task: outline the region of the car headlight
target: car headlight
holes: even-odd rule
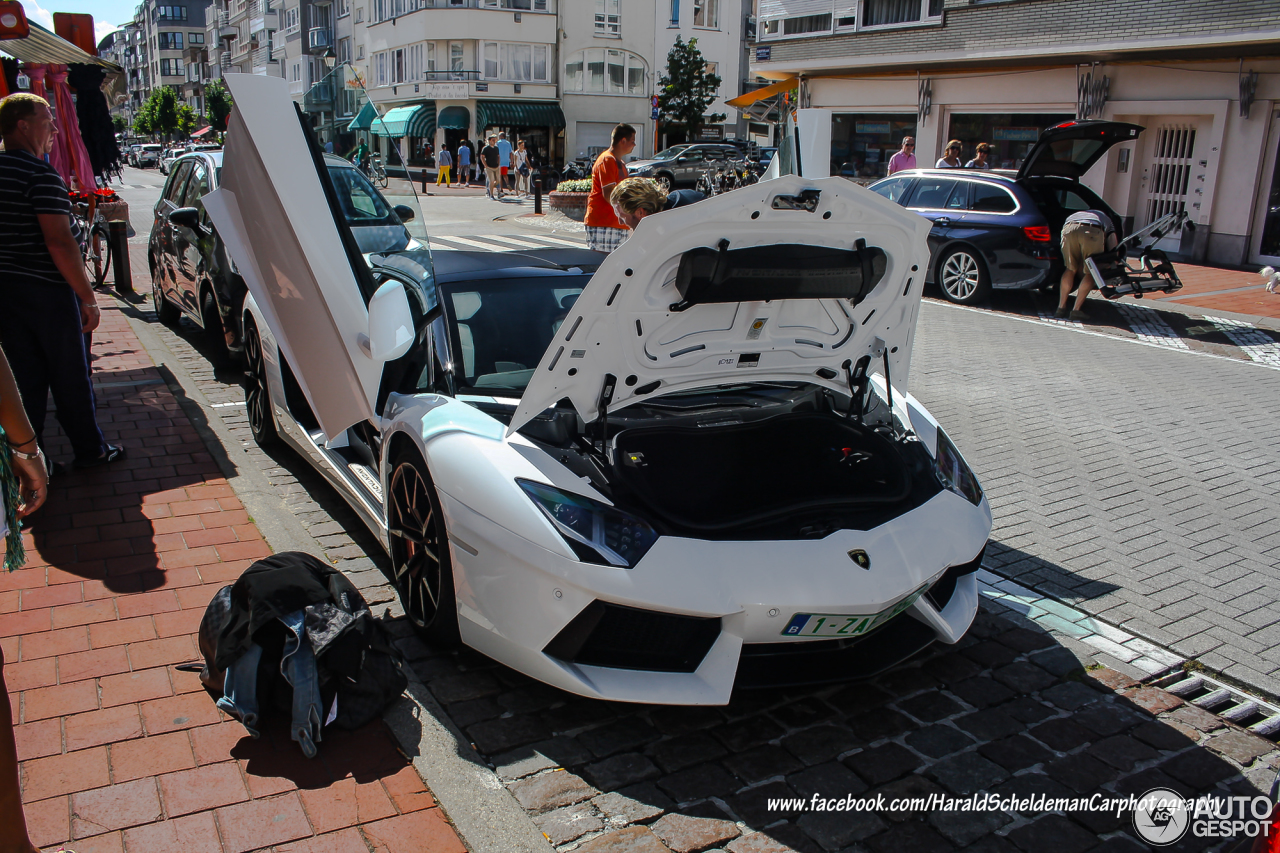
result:
[[[517,483],[547,517],[578,558],[585,562],[629,568],[634,567],[656,541],[658,534],[648,523],[633,516],[587,497],[563,491],[541,483],[518,479]]]
[[[958,451],[940,427],[937,432],[937,450],[934,461],[935,473],[939,481],[945,488],[966,499],[975,505],[980,505],[983,495],[982,489],[977,479]]]
[[[639,176],[645,176],[651,174],[654,167],[646,165],[646,166],[635,167],[629,169],[631,174]]]

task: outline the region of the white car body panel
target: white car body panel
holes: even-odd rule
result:
[[[729,541],[662,535],[630,569],[582,562],[516,480],[528,479],[609,504],[607,497],[533,441],[467,402],[434,393],[391,394],[380,413],[372,410],[382,367],[358,349],[369,320],[310,156],[301,158],[293,122],[279,120],[283,86],[232,83],[242,143],[223,163],[246,157],[252,166],[224,168],[223,183],[256,174],[262,185],[236,184],[214,201],[216,223],[250,286],[244,313],[260,329],[271,415],[283,438],[322,472],[387,548],[386,500],[392,460],[407,446],[419,455],[433,480],[447,526],[461,639],[468,645],[532,677],[583,696],[662,704],[724,704],[730,699],[744,645],[809,642],[782,632],[795,614],[875,614],[883,611],[980,553],[991,530],[991,511],[985,496],[977,506],[946,488],[914,508],[866,531],[841,529],[819,539]],[[663,393],[736,382],[744,371],[718,362],[745,349],[741,335],[759,317],[770,321],[749,346],[776,359],[750,371],[751,380],[802,380],[847,393],[846,377],[824,378],[814,371],[886,349],[893,381],[893,419],[914,432],[929,455],[936,454],[939,426],[905,389],[927,246],[928,221],[846,181],[788,177],[648,218],[630,241],[603,264],[567,317],[512,420],[527,420],[565,396],[591,421],[603,373],[619,375],[612,409],[638,401],[622,377],[637,373],[636,387],[660,379]],[[887,270],[878,287],[856,307],[837,299],[698,305],[673,315],[667,280],[687,248],[712,245],[727,234],[735,247],[789,243],[850,248],[859,237],[887,252]],[[543,651],[584,609],[598,601],[644,610],[720,619],[720,633],[694,672],[648,671],[566,663]],[[938,641],[957,642],[978,612],[976,580],[964,574],[941,613],[923,596],[902,614],[927,626]],[[383,451],[372,489],[333,451],[346,443],[346,426],[366,418],[381,432]],[[323,429],[312,433],[298,423],[287,407],[281,353],[313,379],[304,388]],[[588,349],[575,376],[549,369],[552,354],[578,317]],[[709,356],[654,369],[644,349],[670,350],[689,337],[705,345]],[[771,198],[820,187],[822,202],[816,213],[772,210]],[[326,346],[337,354],[323,363],[335,373],[331,387],[319,382],[316,365],[294,361]],[[849,558],[854,549],[866,551],[872,566],[865,570]],[[881,400],[889,396],[882,375],[870,380]],[[621,288],[613,306],[606,304],[620,281],[649,284]],[[270,172],[293,176],[287,195]],[[300,168],[276,162],[291,150]],[[819,339],[821,348],[794,342],[800,336]],[[650,333],[634,334],[637,318]]]

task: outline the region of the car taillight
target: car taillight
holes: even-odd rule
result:
[[[1023,229],[1025,235],[1029,240],[1037,242],[1049,242],[1052,238],[1050,230],[1047,226],[1026,226]]]

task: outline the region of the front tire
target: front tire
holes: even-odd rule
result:
[[[991,288],[989,276],[981,257],[973,250],[966,247],[951,249],[942,257],[938,265],[936,277],[944,295],[949,301],[964,305],[974,305],[983,301],[989,296]]]
[[[151,271],[153,306],[158,320],[162,325],[172,328],[178,324],[180,314],[179,309],[164,297],[158,278],[158,271],[153,261],[151,265]]]
[[[225,365],[231,360],[220,310],[212,291],[205,289],[202,295],[201,302],[201,321],[203,328],[203,335],[208,345],[211,349],[211,360],[217,365]]]
[[[671,175],[665,173],[661,173],[654,177],[655,182],[664,192],[669,193],[674,187],[674,181]]]
[[[261,447],[266,448],[279,443],[279,435],[274,419],[265,361],[263,354],[261,338],[255,323],[251,317],[246,317],[244,333],[244,351],[247,365],[245,377],[245,390],[246,410],[253,439]]]
[[[405,610],[411,621],[433,641],[444,646],[455,646],[460,639],[452,568],[446,526],[435,489],[425,464],[415,451],[404,450],[393,459],[388,500],[388,522],[393,578]]]

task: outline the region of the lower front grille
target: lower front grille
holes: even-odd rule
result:
[[[638,609],[596,600],[591,603],[560,632],[543,650],[547,655],[568,663],[625,669],[665,672],[695,672],[721,632],[720,617],[695,617]]]
[[[980,568],[985,552],[985,545],[975,559],[967,563],[950,567],[944,574],[924,595],[938,612],[943,610],[950,601],[960,577],[974,573]]]

